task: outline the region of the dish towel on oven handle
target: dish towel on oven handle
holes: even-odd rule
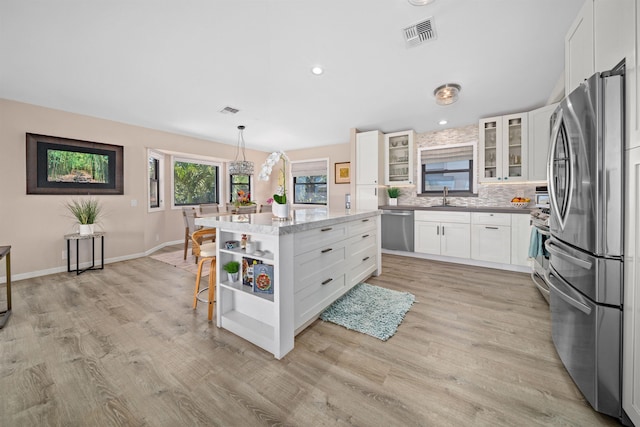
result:
[[[533,227],[531,232],[529,250],[528,254],[530,258],[535,258],[539,256],[543,256],[545,251],[543,244],[543,235],[539,232],[537,228]]]

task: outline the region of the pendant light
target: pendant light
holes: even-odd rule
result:
[[[254,163],[246,160],[245,155],[245,142],[243,136],[243,132],[246,126],[240,125],[238,127],[239,132],[238,137],[238,142],[235,161],[229,162],[228,170],[230,175],[252,175],[254,171]],[[242,160],[240,160],[240,153],[242,156]]]

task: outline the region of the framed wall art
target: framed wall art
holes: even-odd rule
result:
[[[343,162],[341,163],[335,163],[335,184],[350,184],[350,162]]]
[[[27,194],[64,194],[69,195],[92,194],[123,194],[123,146],[43,135],[26,133],[26,154]]]

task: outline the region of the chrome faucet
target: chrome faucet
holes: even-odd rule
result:
[[[443,191],[443,200],[442,205],[445,206],[449,204],[449,202],[447,199],[448,192],[449,188],[446,186],[444,186]]]

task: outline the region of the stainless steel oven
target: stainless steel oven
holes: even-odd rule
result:
[[[531,220],[532,228],[529,255],[533,260],[533,268],[531,274],[533,282],[547,302],[549,304],[550,292],[548,281],[549,273],[549,253],[545,245],[546,241],[550,238],[550,234],[548,222],[549,215],[548,210],[544,209],[534,210],[531,214]]]

